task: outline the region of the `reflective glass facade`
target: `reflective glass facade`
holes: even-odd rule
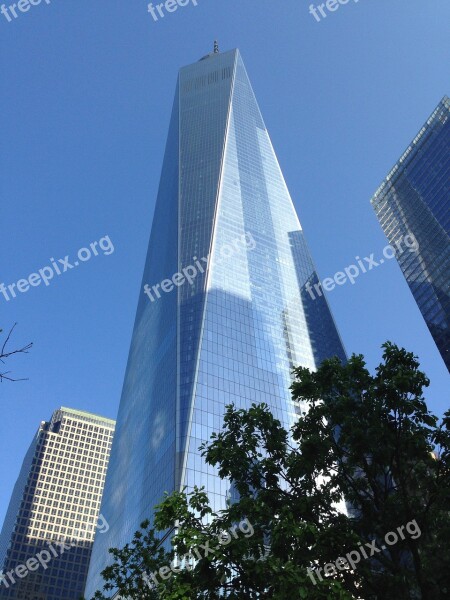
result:
[[[239,52],[235,50],[221,54],[212,54],[180,71],[142,287],[159,283],[188,266],[196,265],[197,275],[190,285],[187,281],[152,301],[142,291],[140,297],[101,512],[110,524],[110,531],[95,540],[86,595],[89,599],[102,585],[99,573],[106,563],[108,548],[123,546],[168,490],[205,485],[216,510],[222,506],[230,487],[201,458],[197,447],[221,427],[226,403],[248,408],[254,402],[265,402],[287,427],[296,419],[296,409],[290,398],[291,370],[295,364],[314,368],[327,356],[337,355],[345,361],[345,353],[324,296],[313,300],[305,287],[318,282],[305,239]]]
[[[372,199],[372,204],[382,227],[392,246],[410,233],[414,234],[419,246],[418,252],[404,252],[398,255],[398,261],[409,286],[446,365],[450,372],[450,99],[445,96]]]

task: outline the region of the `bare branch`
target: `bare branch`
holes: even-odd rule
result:
[[[29,343],[22,347],[14,350],[8,350],[7,347],[17,323],[15,323],[11,328],[7,335],[0,352],[0,363],[4,364],[6,360],[12,356],[18,354],[27,354],[32,347],[34,343]],[[27,380],[22,378],[21,379],[17,379],[10,376],[10,371],[0,372],[0,382],[7,381],[14,382]],[[0,330],[1,334],[3,330]]]

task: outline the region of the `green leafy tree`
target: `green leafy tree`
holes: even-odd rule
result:
[[[361,356],[352,356],[345,365],[337,359],[325,360],[317,372],[298,367],[292,393],[301,414],[288,432],[263,403],[244,411],[228,406],[222,430],[201,447],[206,462],[215,467],[221,477],[229,482],[234,502],[218,514],[213,512],[203,490],[168,495],[156,510],[152,529],[147,521],[126,548],[112,550],[113,564],[104,571],[105,591],[117,589],[123,597],[172,600],[229,598],[234,600],[351,599],[380,600],[399,599],[443,600],[450,597],[449,501],[450,497],[450,411],[441,422],[427,410],[422,390],[430,384],[414,355],[386,342],[382,362],[371,376]],[[247,523],[247,534],[239,535],[241,523]],[[154,587],[149,587],[142,576],[144,570]],[[105,598],[99,591],[95,599]]]

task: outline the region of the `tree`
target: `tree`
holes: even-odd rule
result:
[[[450,531],[449,505],[450,495],[450,411],[446,412],[441,423],[428,411],[422,392],[429,384],[414,355],[388,342],[384,347],[383,363],[379,365],[374,376],[369,375],[362,356],[353,356],[347,365],[340,365],[337,360],[326,361],[316,374],[302,368],[296,370],[297,380],[292,387],[294,398],[306,402],[311,407],[294,428],[294,438],[300,441],[300,451],[306,459],[309,451],[311,472],[328,473],[330,483],[338,488],[351,507],[350,519],[353,530],[363,539],[376,541],[377,549],[387,546],[385,551],[377,551],[371,559],[371,568],[359,581],[364,598],[421,598],[426,600],[450,597],[450,550],[447,542]],[[414,523],[415,532],[406,533],[404,525]],[[323,461],[325,469],[313,471]],[[386,534],[397,532],[387,541]],[[404,528],[400,534],[396,531],[399,526]]]
[[[111,551],[114,563],[103,572],[107,590],[118,589],[124,597],[171,600],[228,598],[234,600],[351,599],[362,598],[366,600],[405,599],[439,600],[450,597],[449,501],[450,497],[450,410],[441,422],[427,410],[422,391],[430,382],[420,370],[416,356],[386,342],[382,362],[371,376],[362,357],[353,355],[345,365],[335,358],[324,361],[316,373],[304,368],[296,369],[292,392],[302,414],[288,432],[263,403],[244,410],[228,406],[223,428],[201,447],[206,462],[217,469],[220,477],[231,482],[236,500],[220,513],[214,513],[203,490],[171,494],[157,507],[152,529],[147,521],[125,549]],[[251,528],[251,535],[234,535],[243,521]],[[142,578],[143,569],[155,587],[151,589]],[[170,534],[163,545],[159,540],[163,532]],[[348,511],[341,510],[344,497]],[[105,598],[99,591],[95,599]]]
[[[12,334],[17,324],[16,322],[11,328],[6,336],[0,351],[0,363],[4,364],[6,360],[15,355],[20,354],[27,354],[31,348],[33,344],[29,343],[22,347],[14,350],[9,350],[8,346],[10,342]],[[0,382],[7,381],[23,381],[23,379],[16,379],[11,376],[10,371],[0,372]],[[2,334],[4,330],[0,329],[0,334]]]

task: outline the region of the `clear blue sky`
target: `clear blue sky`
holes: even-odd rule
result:
[[[28,382],[0,385],[2,482],[0,492],[0,523],[3,518],[25,451],[40,421],[62,404],[116,417],[151,222],[178,68],[195,61],[211,50],[216,37],[223,49],[240,48],[322,280],[352,263],[355,256],[379,255],[387,243],[369,202],[373,193],[450,86],[448,80],[450,3],[446,0],[353,0],[317,23],[308,11],[310,0],[199,0],[155,22],[149,14],[145,0],[52,0],[48,6],[44,1],[10,23],[0,14],[1,73],[1,188],[0,283],[12,283],[47,265],[50,257],[61,258],[108,234],[116,249],[112,255],[97,257],[53,281],[49,287],[36,287],[7,303],[0,295],[0,327],[19,322],[16,343],[34,341],[33,353],[10,363],[16,374],[30,377]],[[364,353],[371,368],[380,360],[380,345],[388,338],[416,352],[433,383],[428,394],[430,408],[440,415],[448,406],[448,373],[395,261],[391,261],[329,294],[331,306],[348,352]]]

